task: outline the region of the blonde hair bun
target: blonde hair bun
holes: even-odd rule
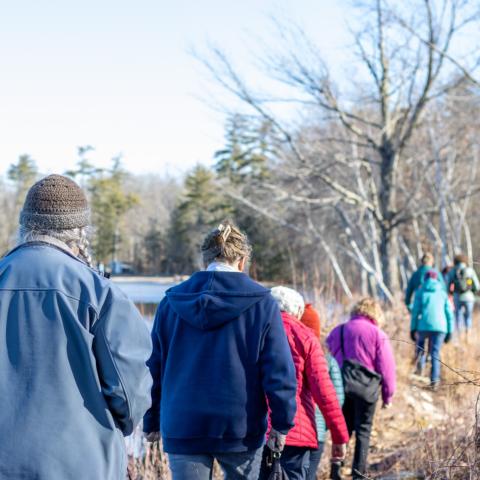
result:
[[[225,262],[231,264],[242,258],[250,258],[252,249],[246,235],[232,222],[228,220],[220,224],[206,236],[202,245],[201,249],[203,257],[203,261],[206,266],[215,261]]]

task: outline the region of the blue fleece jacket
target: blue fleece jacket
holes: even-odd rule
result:
[[[151,377],[146,363],[151,353],[150,335],[143,320],[135,307],[118,288],[76,258],[57,248],[46,244],[35,243],[22,246],[0,261],[0,479],[71,480],[118,480],[126,475],[126,456],[123,436],[131,433],[150,405]]]
[[[412,275],[408,283],[405,296],[405,303],[407,307],[411,310],[413,306],[415,292],[417,292],[422,285],[425,279],[426,274],[431,270],[435,271],[440,282],[444,289],[446,290],[446,286],[442,276],[439,271],[432,267],[425,265],[421,265]]]
[[[296,408],[295,400],[296,392],[295,368],[277,304],[268,290],[251,280],[247,275],[237,272],[203,271],[195,274],[187,281],[169,290],[158,308],[152,332],[153,352],[149,364],[154,381],[152,392],[152,406],[144,419],[144,432],[161,431],[165,451],[169,453],[197,453],[240,452],[259,448],[263,444],[267,426],[267,399],[270,407],[273,428],[286,434],[292,426]]]

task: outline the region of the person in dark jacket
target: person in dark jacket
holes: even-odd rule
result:
[[[431,270],[435,271],[440,278],[439,272],[434,268],[434,257],[430,252],[426,252],[421,259],[421,264],[419,268],[415,271],[408,282],[405,297],[405,303],[409,310],[411,311],[413,307],[414,297],[415,294],[419,289],[423,283],[426,273]]]
[[[295,396],[296,388],[295,370],[278,306],[268,290],[250,279],[243,271],[251,251],[246,236],[228,221],[207,235],[202,247],[203,259],[207,270],[195,273],[190,279],[169,290],[159,306],[152,331],[153,353],[149,363],[154,381],[152,392],[152,406],[144,418],[144,429],[150,441],[162,438],[174,480],[202,480],[211,478],[214,458],[218,461],[227,479],[257,479],[267,427],[267,400],[272,412],[272,426],[268,443],[278,450],[282,448],[286,434],[292,428],[296,410]]]
[[[36,183],[29,191],[20,216],[20,241],[18,246],[0,261],[0,399],[0,479],[71,480],[93,479],[116,480],[126,477],[126,454],[123,436],[131,433],[150,405],[151,377],[146,363],[151,353],[150,337],[144,321],[132,303],[108,280],[102,277],[91,268],[86,231],[89,220],[89,211],[84,193],[74,182],[63,176],[52,175]]]

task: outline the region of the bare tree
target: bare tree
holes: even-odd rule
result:
[[[479,59],[472,55],[460,55],[454,41],[478,21],[479,6],[464,0],[414,0],[400,3],[383,0],[370,0],[361,7],[363,26],[353,33],[357,78],[352,79],[348,88],[341,89],[329,70],[319,51],[299,28],[279,26],[279,35],[283,42],[279,53],[266,54],[264,64],[271,76],[292,90],[287,99],[253,92],[234,68],[229,58],[220,49],[213,49],[211,59],[202,60],[218,82],[274,127],[281,148],[277,149],[282,169],[282,184],[291,186],[290,193],[282,192],[283,200],[289,201],[294,209],[297,204],[330,206],[337,214],[350,255],[372,276],[388,298],[399,286],[400,228],[404,225],[440,213],[445,223],[445,205],[422,201],[427,187],[424,176],[414,170],[418,167],[434,167],[435,159],[432,150],[418,152],[419,133],[431,106],[462,85],[474,83]],[[283,121],[274,108],[281,101],[300,106],[309,115],[300,127]]]

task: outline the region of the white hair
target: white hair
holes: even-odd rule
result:
[[[48,229],[44,230],[35,230],[24,226],[20,226],[18,237],[18,244],[29,242],[38,241],[42,241],[62,247],[66,246],[69,251],[78,251],[78,257],[86,263],[87,265],[92,266],[93,262],[90,253],[89,231],[87,227],[77,228],[65,230],[53,230]]]
[[[277,302],[279,306],[280,310],[290,314],[298,318],[302,317],[305,307],[305,303],[303,298],[301,294],[295,290],[287,287],[282,286],[278,286],[271,289],[271,293],[274,298]]]

